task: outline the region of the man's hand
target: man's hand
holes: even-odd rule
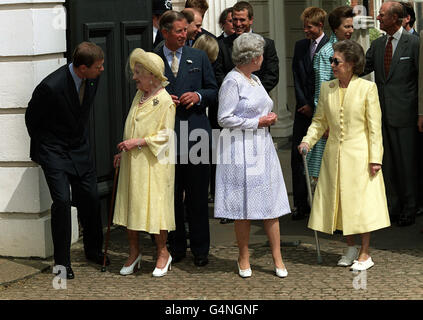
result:
[[[296,111],[304,115],[309,118],[311,118],[313,115],[313,111],[312,107],[311,107],[307,104],[303,106]]]
[[[188,109],[197,104],[198,102],[199,104],[200,99],[197,93],[193,92],[185,92],[180,98],[180,103],[183,105],[187,105],[186,109]]]
[[[179,98],[178,97],[174,95],[170,95],[172,99],[172,101],[176,104],[174,105],[179,106],[180,102]]]

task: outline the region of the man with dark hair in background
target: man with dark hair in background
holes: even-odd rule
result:
[[[216,38],[219,40],[227,37],[231,35],[235,32],[233,25],[232,16],[232,7],[223,10],[219,18],[219,24],[222,30],[222,34]]]
[[[233,26],[235,30],[234,34],[218,41],[219,45],[219,53],[215,69],[217,82],[220,87],[226,75],[235,67],[232,61],[232,49],[234,40],[240,35],[244,33],[251,32],[254,17],[253,8],[249,2],[242,1],[237,3],[233,6],[232,13]],[[264,37],[265,43],[262,66],[260,70],[254,73],[257,76],[268,93],[278,84],[279,78],[279,61],[276,50],[275,45],[273,40]]]
[[[404,17],[402,23],[402,27],[410,33],[418,37],[419,37],[418,31],[417,33],[414,28],[414,24],[416,20],[416,17],[414,9],[412,4],[407,2],[400,2],[404,9]]]
[[[326,17],[326,13],[323,9],[315,7],[308,7],[302,12],[301,19],[303,23],[303,28],[306,38],[296,42],[294,52],[292,64],[292,68],[296,100],[296,110],[294,118],[292,141],[291,164],[292,175],[293,195],[294,204],[295,208],[292,213],[292,220],[299,220],[305,218],[310,212],[310,207],[307,200],[308,196],[306,182],[304,175],[304,167],[301,155],[297,152],[297,148],[306,134],[311,122],[314,111],[316,107],[314,103],[315,83],[313,64],[314,57],[329,39],[323,32],[324,22]]]
[[[171,0],[153,0],[153,10],[152,14],[153,18],[153,48],[154,48],[164,40],[162,35],[159,29],[159,24],[161,16],[167,11],[172,9],[172,5]]]

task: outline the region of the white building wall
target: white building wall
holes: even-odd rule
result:
[[[29,137],[26,130],[24,116],[27,105],[35,86],[47,75],[67,62],[63,54],[66,50],[66,17],[62,0],[0,0],[0,165],[0,256],[31,257],[47,257],[52,255],[53,250],[50,226],[50,210],[51,200],[42,170],[29,159]],[[74,209],[73,213],[73,242],[78,238],[78,225]]]

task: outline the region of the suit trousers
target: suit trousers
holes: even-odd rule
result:
[[[209,252],[210,242],[209,224],[208,203],[208,193],[210,169],[209,164],[181,164],[178,162],[175,167],[175,218],[176,230],[169,233],[169,241],[171,253],[177,255],[182,255],[186,253],[187,247],[185,224],[185,207],[186,209],[186,216],[189,228],[190,248],[194,256],[207,256]]]
[[[383,122],[382,127],[384,152],[383,161],[383,173],[387,198],[389,211],[391,218],[400,215],[411,216],[415,216],[417,205],[417,169],[416,158],[417,154],[416,147],[416,127],[393,127]]]
[[[306,136],[308,128],[311,123],[311,118],[308,118],[300,113],[296,112],[294,121],[293,130],[292,140],[291,161],[292,178],[293,190],[293,194],[294,206],[298,208],[302,207],[307,208],[309,207],[307,199],[308,198],[308,194],[306,182],[305,171],[301,154],[298,151],[298,146],[301,142],[304,136]]]
[[[418,131],[417,136],[417,147],[418,171],[418,192],[417,196],[418,202],[417,204],[419,208],[423,208],[423,133]]]
[[[97,179],[94,167],[80,177],[74,172],[63,170],[43,167],[44,174],[49,188],[51,197],[53,201],[51,208],[51,223],[54,252],[54,260],[57,265],[70,266],[71,227],[71,206],[77,206],[78,217],[81,222],[83,230],[83,239],[85,254],[95,254],[102,251],[103,239],[102,226],[98,194],[97,189]]]

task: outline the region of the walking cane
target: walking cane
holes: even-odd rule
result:
[[[306,159],[307,151],[304,147],[302,150],[302,157],[305,170],[305,174],[306,182],[308,193],[308,200],[310,208],[312,207],[312,195],[310,179],[307,161]],[[318,264],[322,264],[322,257],[320,251],[320,246],[317,231],[314,230],[315,239],[317,254],[317,258]]]
[[[118,165],[115,169],[113,184],[112,195],[109,213],[108,220],[108,227],[106,236],[105,249],[103,264],[102,269],[101,267],[101,272],[106,272],[106,260],[110,235],[110,230],[111,222],[113,214],[116,189],[119,171],[119,167]]]

